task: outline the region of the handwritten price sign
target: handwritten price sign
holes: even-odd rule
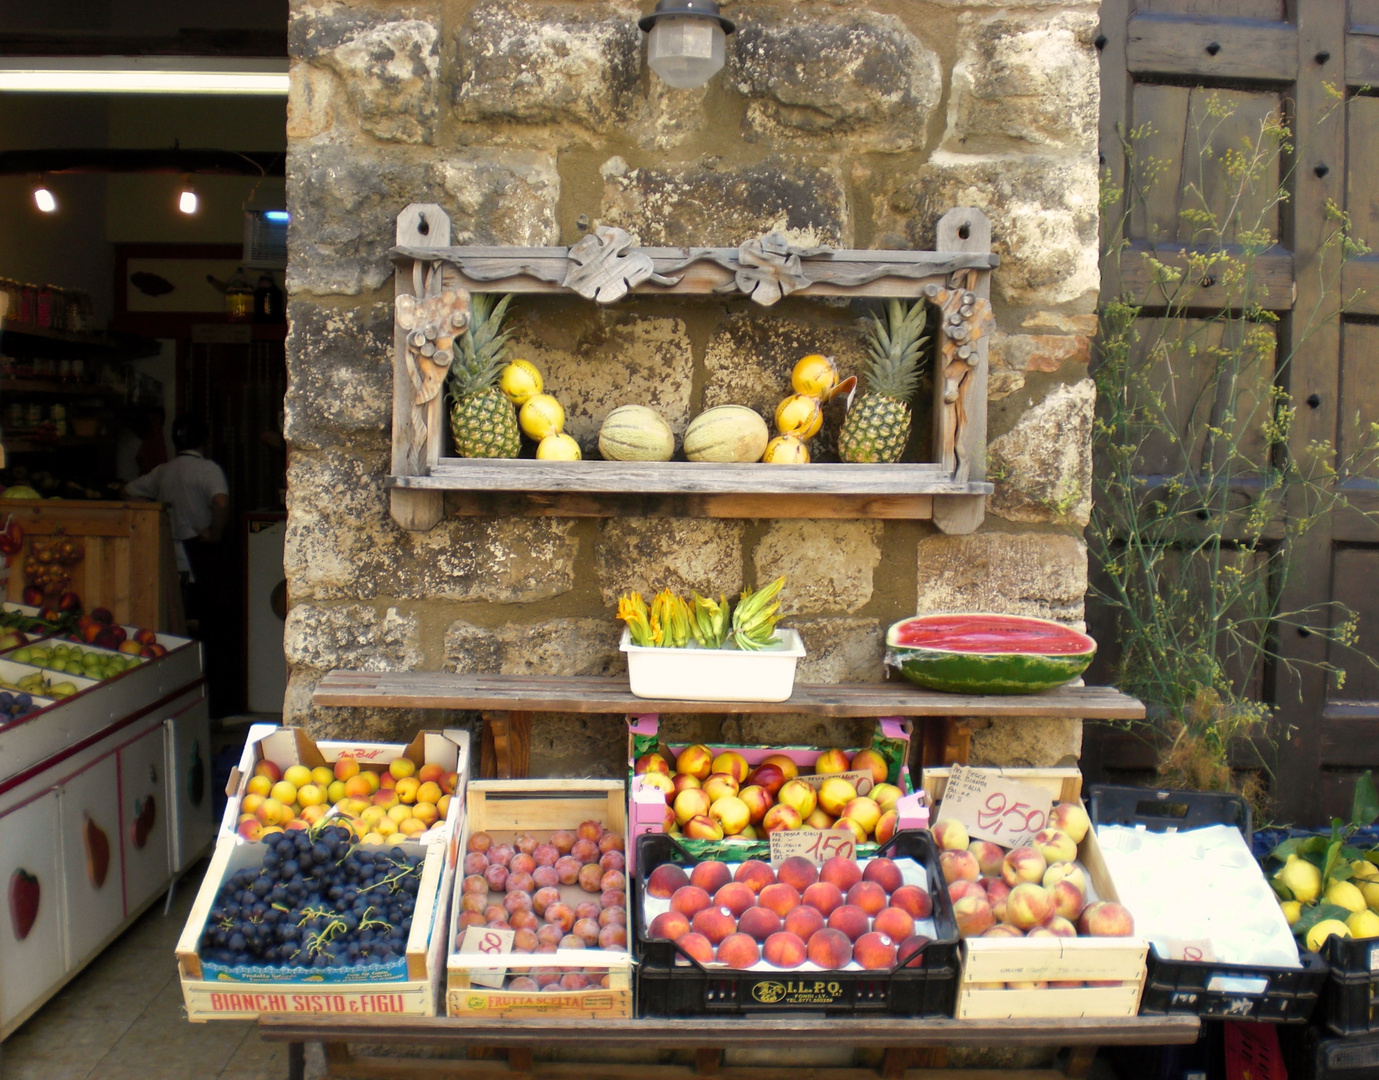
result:
[[[1005,847],[1016,847],[1027,843],[1032,836],[1046,827],[1052,803],[1052,796],[1040,787],[1005,778],[998,771],[953,766],[936,820],[955,819],[963,823],[971,837],[991,841]]]
[[[859,795],[868,794],[874,785],[872,774],[868,771],[847,771],[842,773],[820,774],[801,774],[798,779],[808,784],[817,791],[825,780],[835,777],[840,777],[851,783]]]
[[[1204,962],[1214,962],[1216,958],[1211,941],[1207,939],[1179,940],[1170,939],[1166,943],[1169,959]]]
[[[770,858],[773,865],[777,865],[788,857],[801,856],[820,864],[832,857],[855,858],[855,837],[849,829],[836,829],[824,830],[800,829],[796,830],[778,830],[769,834]]]
[[[462,953],[478,953],[493,956],[502,956],[510,953],[515,936],[515,931],[471,926],[466,929],[458,951]],[[499,967],[472,967],[469,971],[470,982],[476,985],[497,989],[502,987],[507,969],[506,965]]]

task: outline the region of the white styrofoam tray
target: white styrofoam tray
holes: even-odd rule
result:
[[[642,698],[705,701],[785,701],[791,696],[797,661],[805,655],[804,643],[796,630],[778,629],[776,643],[757,652],[733,649],[704,650],[693,643],[684,648],[641,647],[632,644],[629,630],[624,628],[619,648],[626,653],[631,693]]]

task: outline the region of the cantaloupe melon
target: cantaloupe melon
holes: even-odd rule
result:
[[[756,462],[760,460],[770,440],[770,433],[766,421],[752,409],[737,405],[725,405],[708,409],[692,420],[686,431],[683,444],[686,457],[692,461],[725,463],[734,462]]]
[[[598,440],[599,450],[604,459],[620,461],[669,461],[674,452],[675,444],[673,432],[666,420],[655,410],[643,405],[626,405],[613,409],[605,419],[600,429]]]

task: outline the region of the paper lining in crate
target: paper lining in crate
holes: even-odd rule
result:
[[[453,885],[453,857],[464,815],[464,801],[455,799],[443,823],[425,834],[428,841],[406,840],[390,845],[425,857],[404,955],[385,964],[335,969],[251,967],[236,969],[201,962],[200,941],[221,884],[240,868],[261,865],[264,843],[250,842],[232,832],[222,833],[177,948],[179,974],[190,1021],[251,1019],[265,1013],[365,1016],[379,1014],[435,1016],[444,987],[447,917]],[[332,760],[348,749],[391,758],[416,750],[448,756],[464,783],[470,768],[470,737],[467,731],[422,732],[412,744],[313,743]],[[262,740],[276,733],[297,737],[288,730],[260,724],[251,733],[245,756],[251,774],[253,764],[263,752]],[[233,822],[234,798],[226,819]]]
[[[641,777],[634,772],[636,759],[660,748],[658,715],[641,714],[628,716],[628,749],[630,834],[628,844],[628,865],[632,867],[636,836],[664,832],[666,801],[660,790],[643,785]],[[869,749],[877,750],[889,765],[888,782],[897,785],[905,795],[896,803],[897,829],[925,829],[929,823],[929,811],[924,793],[914,791],[907,763],[912,729],[911,721],[897,717],[878,717]],[[769,859],[769,842],[726,838],[722,841],[700,840],[677,836],[677,842],[701,859],[720,858],[731,861],[753,858]],[[705,744],[716,754],[731,750],[739,753],[754,767],[771,755],[782,754],[801,765],[811,766],[827,748],[798,745],[774,746],[719,744]],[[869,857],[878,847],[873,841],[857,845],[857,857]],[[681,744],[666,744],[665,749],[674,755],[685,748]],[[851,758],[864,748],[845,750]]]
[[[471,835],[486,832],[495,843],[510,844],[520,833],[529,832],[542,842],[555,830],[575,831],[582,822],[593,820],[626,839],[625,788],[621,781],[568,779],[477,780],[466,787],[466,823],[455,847],[454,902],[451,907],[447,969],[446,1013],[453,1017],[494,1021],[553,1015],[588,1018],[630,1018],[632,1014],[632,959],[625,945],[622,950],[556,948],[556,952],[531,954],[511,953],[477,962],[479,954],[457,952],[460,937],[462,863]],[[479,985],[471,980],[472,973],[518,973],[540,967],[606,971],[608,985],[575,990],[512,990]],[[586,899],[600,895],[562,884],[562,900],[580,895]],[[624,913],[630,910],[627,872],[622,887]]]
[[[1142,937],[1077,938],[965,938],[962,943],[962,962],[955,1015],[959,1019],[1118,1017],[1136,1015],[1145,981],[1148,944]],[[990,771],[1047,790],[1055,802],[1080,802],[1081,774],[1077,768],[1009,768]],[[1094,828],[1089,828],[1079,848],[1077,861],[1085,867],[1089,881],[1089,899],[1120,901],[1099,847]],[[937,821],[950,768],[925,769],[922,784],[930,798]],[[1008,988],[1004,984],[1026,982],[1079,982],[1097,984],[1079,987]]]

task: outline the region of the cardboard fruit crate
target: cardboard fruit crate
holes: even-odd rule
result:
[[[630,952],[570,949],[540,954],[505,954],[500,965],[478,954],[458,952],[460,903],[450,905],[445,1012],[451,1017],[498,1022],[531,1017],[628,1018],[632,1016],[632,961]],[[561,829],[575,830],[583,820],[599,820],[606,830],[621,833],[627,844],[627,821],[624,785],[620,781],[568,779],[477,780],[466,787],[466,815],[464,828],[453,849],[450,875],[458,893],[461,863],[471,833],[486,832],[498,843],[510,843],[520,832],[545,833]],[[531,992],[489,988],[470,981],[475,968],[491,969],[501,965],[515,974],[534,967],[606,968],[609,986],[557,992]],[[560,886],[562,894],[587,899],[591,896],[574,886]]]
[[[1090,1018],[1130,1016],[1137,1014],[1146,976],[1147,941],[1141,937],[1113,938],[1076,937],[1058,939],[967,938],[962,941],[962,964],[955,1015],[957,1019],[996,1019],[1035,1017]],[[1081,800],[1081,774],[1077,768],[1011,768],[998,770],[1004,776],[1048,790],[1055,802]],[[1078,861],[1085,867],[1096,899],[1120,902],[1099,847],[1093,826],[1078,847]],[[937,817],[951,769],[925,769],[922,783]],[[1096,983],[1095,987],[1014,989],[999,984],[1048,981]]]
[[[633,855],[637,836],[663,833],[666,800],[660,791],[642,785],[641,777],[633,772],[635,760],[646,753],[661,750],[675,756],[689,744],[661,744],[656,715],[629,715],[628,798],[631,827],[628,843],[630,871],[635,869]],[[914,791],[907,763],[912,729],[911,721],[894,718],[878,718],[870,748],[879,751],[891,767],[886,781],[899,787],[906,794],[897,804],[897,829],[927,829],[930,814],[921,794]],[[769,842],[727,838],[717,841],[675,837],[676,841],[698,859],[717,858],[739,861],[752,858],[769,859]],[[715,754],[730,750],[738,752],[754,767],[773,754],[783,754],[800,765],[811,766],[827,748],[799,745],[779,746],[706,744]],[[871,857],[877,850],[876,843],[864,843],[857,846],[858,858]],[[846,749],[850,757],[864,748]]]

